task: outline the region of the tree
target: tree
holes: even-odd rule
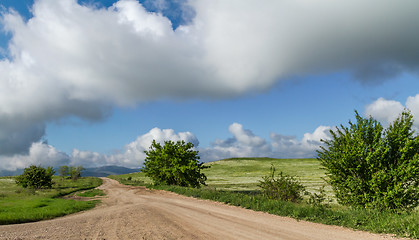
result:
[[[318,153],[318,159],[327,171],[328,181],[334,189],[337,199],[340,203],[356,207],[383,209],[403,209],[407,210],[415,208],[419,202],[419,139],[412,130],[413,118],[410,112],[406,110],[386,129],[377,121],[371,117],[367,119],[361,117],[356,111],[356,123],[349,122],[349,127],[342,126],[335,131],[330,131],[332,140],[322,140],[325,144]]]
[[[51,188],[52,186],[52,176],[53,176],[55,172],[52,167],[49,167],[45,169],[40,166],[31,165],[30,167],[24,169],[24,170],[23,174],[16,177],[16,183],[21,186],[25,188],[41,189],[42,188]]]
[[[67,166],[61,166],[59,169],[59,173],[62,178],[63,181],[65,177],[69,175],[69,167]]]
[[[194,145],[190,142],[186,143],[183,141],[171,142],[173,141],[165,141],[163,147],[159,142],[158,144],[154,139],[151,145],[149,151],[145,151],[146,156],[147,156],[144,162],[144,167],[142,171],[157,184],[175,185],[193,187],[200,187],[200,185],[204,185],[207,178],[201,171],[203,169],[208,168],[208,166],[203,166],[203,163],[198,162],[199,159],[198,152],[193,150]]]
[[[69,169],[69,174],[72,180],[76,181],[77,180],[81,177],[81,172],[85,169],[81,166],[71,166]]]

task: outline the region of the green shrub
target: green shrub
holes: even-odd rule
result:
[[[409,210],[418,206],[419,194],[419,138],[414,136],[412,115],[406,110],[386,129],[378,122],[372,118],[364,119],[356,112],[356,123],[349,122],[349,127],[342,126],[335,131],[330,131],[333,139],[322,141],[327,145],[318,152],[318,158],[327,171],[328,181],[334,189],[338,202],[345,205],[356,207],[394,210],[399,209]]]
[[[40,166],[31,165],[30,167],[24,169],[24,170],[23,174],[16,177],[16,183],[24,188],[40,189],[41,188],[51,188],[52,186],[52,177],[55,172],[54,171],[52,167],[48,167],[47,169],[43,168]]]
[[[81,173],[84,169],[85,170],[82,166],[70,166],[69,169],[69,174],[72,180],[76,181],[77,180],[81,177]]]
[[[271,171],[270,175],[262,177],[263,179],[258,186],[262,188],[262,194],[266,197],[270,199],[276,199],[284,201],[298,202],[298,201],[302,200],[302,196],[305,191],[305,188],[295,177],[286,175],[281,172],[277,178],[275,178],[275,168],[271,165]]]
[[[171,142],[173,141],[165,141],[163,146],[159,143],[153,140],[149,151],[145,151],[147,157],[144,162],[144,167],[142,171],[157,184],[175,185],[193,187],[198,187],[201,185],[205,185],[206,178],[205,174],[201,173],[201,170],[208,167],[202,165],[204,164],[198,162],[199,157],[198,152],[193,150],[194,145],[190,142],[186,143],[183,141]]]
[[[59,174],[62,178],[63,181],[69,174],[69,167],[67,166],[61,166],[59,169]]]

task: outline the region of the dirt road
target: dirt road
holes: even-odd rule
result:
[[[107,194],[101,205],[91,210],[56,219],[26,224],[0,226],[0,239],[268,239],[301,240],[308,239],[315,240],[360,239],[367,240],[390,239],[390,237],[351,230],[343,228],[299,221],[288,218],[280,217],[204,200],[198,200],[163,191],[149,190],[143,187],[131,187],[123,185],[112,179],[103,178],[104,183],[101,187]]]

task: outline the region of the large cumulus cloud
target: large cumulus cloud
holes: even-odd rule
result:
[[[408,97],[404,105],[400,102],[395,100],[390,100],[383,98],[379,98],[373,102],[367,105],[365,109],[365,115],[373,117],[378,120],[388,124],[392,122],[406,109],[410,111],[413,116],[413,125],[415,128],[415,130],[419,130],[419,94]]]
[[[332,127],[324,126],[320,126],[315,129],[313,133],[305,133],[303,139],[299,140],[294,136],[288,136],[275,133],[271,133],[270,138],[270,142],[256,135],[250,130],[244,129],[242,125],[238,123],[234,123],[229,126],[229,130],[233,137],[225,140],[218,139],[214,141],[211,147],[200,149],[200,153],[204,161],[211,161],[235,157],[262,157],[285,158],[307,158],[314,157],[318,154],[316,152],[322,144],[321,139],[326,140],[330,139],[330,135],[329,131]]]
[[[81,5],[75,0],[36,0],[32,8],[32,16],[26,21],[14,10],[3,11],[1,15],[1,26],[11,36],[6,55],[0,63],[0,154],[9,155],[27,153],[34,142],[39,142],[44,135],[46,122],[71,116],[94,121],[105,117],[114,106],[134,105],[140,102],[164,98],[212,98],[229,97],[269,88],[279,80],[289,76],[338,71],[348,71],[365,83],[374,83],[382,79],[394,77],[403,72],[417,72],[419,60],[419,16],[417,12],[419,2],[415,0],[381,0],[361,1],[330,0],[318,2],[306,0],[281,1],[195,0],[188,2],[189,20],[174,28],[171,21],[159,12],[150,13],[136,0],[120,0],[108,8],[99,8],[93,5]],[[160,9],[165,9],[164,1],[160,1]]]
[[[181,132],[177,133],[172,129],[165,129],[153,128],[148,133],[138,136],[136,140],[128,144],[118,153],[111,154],[107,155],[96,152],[73,150],[70,165],[82,165],[88,167],[95,167],[105,165],[115,165],[136,168],[141,166],[146,156],[144,152],[148,150],[153,140],[162,144],[166,141],[170,140],[173,141],[179,141],[192,142],[197,148],[199,142],[195,135],[190,132]]]
[[[31,145],[27,154],[15,154],[11,156],[0,156],[0,170],[6,170],[13,171],[17,169],[21,169],[27,167],[32,164],[38,165],[58,167],[64,165],[76,166],[81,165],[85,167],[95,167],[109,165],[115,165],[133,168],[137,168],[141,166],[146,156],[144,151],[148,150],[153,140],[162,144],[166,141],[183,141],[193,143],[195,147],[199,147],[199,141],[193,133],[189,132],[180,132],[176,133],[173,129],[166,129],[154,128],[142,135],[138,136],[136,140],[125,145],[124,148],[112,154],[105,154],[96,152],[74,149],[70,155],[62,152],[45,142],[36,142]]]

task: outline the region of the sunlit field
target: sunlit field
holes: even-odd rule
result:
[[[296,176],[310,192],[316,192],[322,186],[326,186],[327,192],[331,197],[332,193],[331,187],[322,179],[325,177],[325,172],[321,167],[320,163],[315,159],[283,159],[261,158],[232,158],[208,163],[204,164],[211,167],[202,171],[208,178],[206,182],[209,187],[219,190],[240,191],[255,191],[259,190],[258,184],[262,177],[269,174],[271,166],[274,166],[278,175],[280,171],[288,175]],[[141,183],[145,185],[152,184],[152,181],[142,173],[137,173],[114,176],[116,178],[126,180],[130,177],[131,181],[126,181],[126,184],[131,184],[133,185]]]
[[[80,191],[94,188],[102,184],[102,179],[90,177],[81,178],[76,181],[68,179],[63,180],[57,176],[53,178],[54,183],[52,189],[43,189],[37,190],[29,189],[25,189],[19,186],[15,182],[14,177],[0,177],[0,224],[6,224],[30,222],[53,218],[92,208],[99,202],[97,200],[91,201],[78,201],[71,199],[64,199],[63,196]]]

